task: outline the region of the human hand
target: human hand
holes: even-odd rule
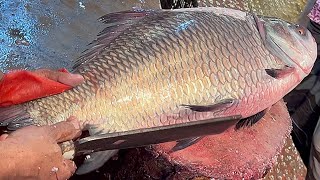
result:
[[[82,83],[84,80],[83,76],[82,76],[78,74],[74,74],[68,73],[69,72],[65,69],[62,69],[57,71],[48,69],[39,69],[32,72],[40,76],[45,77],[51,80],[67,85],[74,87]]]
[[[59,143],[77,138],[81,135],[81,131],[79,123],[73,116],[66,121],[49,126],[43,126],[39,127],[35,126],[29,126],[15,131],[8,135],[7,134],[0,136],[0,147],[2,152],[0,164],[1,171],[0,175],[0,179],[44,179],[48,180],[52,179],[56,180],[67,179],[72,176],[76,169],[74,162],[63,158],[60,146],[56,143]],[[4,173],[7,168],[8,172]]]
[[[10,72],[6,74],[0,73],[0,107],[3,107],[23,103],[32,100],[56,94],[61,93],[78,85],[82,83],[84,79],[81,75],[68,73],[65,69],[57,71],[46,69],[41,69],[33,71],[19,70]]]
[[[47,69],[39,69],[32,72],[40,76],[45,77],[51,80],[65,84],[74,87],[82,83],[84,80],[83,76],[76,74],[66,73],[68,72],[64,69],[58,70],[58,71]],[[0,80],[3,78],[4,74],[0,71]]]

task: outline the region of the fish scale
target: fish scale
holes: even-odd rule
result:
[[[117,132],[130,130],[212,118],[239,115],[245,118],[261,112],[274,104],[299,83],[306,74],[296,66],[292,74],[285,77],[273,77],[267,73],[265,69],[282,69],[286,64],[277,51],[271,53],[268,47],[275,48],[261,39],[261,32],[257,27],[257,23],[252,14],[231,10],[215,8],[203,9],[199,8],[194,10],[125,12],[105,16],[101,18],[107,25],[110,21],[116,24],[104,30],[98,38],[78,61],[73,72],[82,74],[85,79],[84,83],[63,93],[21,104],[35,124],[44,125],[63,121],[71,115],[76,116],[88,129],[94,128],[104,132]],[[223,104],[220,109],[204,112],[192,110],[192,106],[200,106],[209,107],[228,99],[232,99],[231,104]],[[304,41],[310,43],[310,57],[308,63],[314,62],[316,45],[310,38]],[[134,16],[124,23],[122,17],[128,17]],[[289,25],[279,20],[284,27]]]
[[[186,93],[188,97],[188,95],[190,94]],[[163,85],[165,84],[164,82]],[[223,81],[223,83],[224,83],[224,82]],[[186,88],[185,87],[185,89],[186,89]],[[187,89],[188,89],[188,88],[187,87]]]

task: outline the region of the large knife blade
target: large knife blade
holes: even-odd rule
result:
[[[241,115],[237,116],[231,116],[211,119],[207,120],[197,121],[157,127],[142,129],[127,131],[123,132],[111,133],[100,135],[90,136],[79,140],[75,142],[75,156],[88,154],[99,151],[118,149],[123,149],[146,146],[149,145],[156,144],[173,141],[196,137],[221,133],[241,119]]]

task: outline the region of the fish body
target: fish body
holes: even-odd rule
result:
[[[41,99],[24,104],[34,121],[41,125],[55,123],[63,120],[71,115],[75,115],[85,124],[97,124],[113,132],[176,123],[187,119],[179,119],[183,113],[188,113],[181,104],[196,105],[209,105],[216,104],[226,99],[235,100],[235,106],[224,111],[209,114],[226,115],[241,114],[243,118],[253,115],[270,106],[280,99],[300,82],[308,72],[303,72],[301,68],[297,67],[292,75],[279,79],[272,77],[266,73],[265,69],[279,69],[288,64],[268,50],[265,46],[254,21],[253,16],[237,11],[232,11],[240,15],[221,15],[225,9],[218,9],[214,11],[189,10],[181,11],[165,11],[146,16],[125,30],[109,43],[104,45],[103,39],[84,57],[85,61],[73,72],[82,74],[86,81],[82,85],[61,94]],[[312,62],[315,58],[314,54],[309,54],[306,48],[306,60]],[[194,116],[207,114],[200,112],[193,115],[193,120],[201,120]],[[281,22],[277,27],[281,28]]]
[[[85,79],[84,83],[66,92],[32,101],[0,111],[19,111],[23,118],[6,116],[2,124],[12,129],[31,124],[44,125],[56,123],[64,120],[72,115],[78,118],[91,135],[124,131],[221,117],[239,115],[244,119],[254,115],[270,107],[296,86],[310,71],[316,58],[316,45],[309,31],[293,25],[278,19],[259,17],[252,14],[230,9],[212,7],[191,9],[125,12],[114,13],[102,17],[101,20],[110,26],[101,32],[98,38],[87,51],[76,63],[73,72],[82,74]]]

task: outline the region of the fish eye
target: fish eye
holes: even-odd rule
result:
[[[299,29],[298,32],[302,35],[306,34],[304,32],[304,30],[300,29]]]
[[[296,27],[296,30],[300,35],[305,36],[306,34],[306,29],[303,27],[299,25],[294,26]]]

